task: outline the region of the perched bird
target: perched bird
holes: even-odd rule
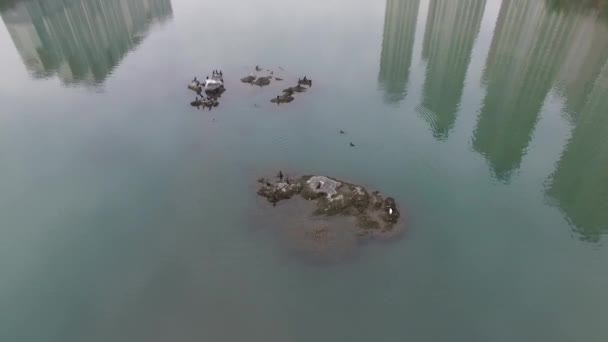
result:
[[[393,211],[393,209],[391,208],[389,208],[389,215],[392,215]]]
[[[278,174],[278,177],[281,181],[283,178],[283,174],[281,170],[280,170]]]
[[[321,185],[322,187],[322,182],[318,182],[320,183],[317,183],[316,189],[320,189]]]

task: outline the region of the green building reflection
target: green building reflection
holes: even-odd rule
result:
[[[35,78],[44,78],[57,75],[64,84],[101,84],[112,70],[130,50],[134,49],[143,39],[149,27],[153,22],[163,20],[173,15],[170,0],[58,0],[54,1],[34,0],[24,0],[5,7],[2,12],[2,17],[8,31],[26,67]]]
[[[438,139],[446,139],[455,122],[456,115],[463,91],[466,74],[475,40],[478,34],[486,3],[486,0],[431,0],[429,6],[423,45],[423,57],[427,63],[426,78],[423,90],[422,108],[423,117],[430,123],[434,136]]]
[[[384,92],[385,101],[391,103],[397,102],[405,98],[407,91],[407,86],[410,70],[416,25],[420,0],[405,1],[397,0],[387,0],[386,5],[382,49],[380,61],[379,83]]]
[[[606,62],[595,81],[580,110],[577,114],[572,135],[557,165],[556,170],[551,177],[546,193],[552,198],[565,214],[571,224],[580,235],[581,239],[588,241],[598,241],[602,234],[608,233],[608,102],[608,62]]]
[[[522,0],[503,0],[500,10],[483,77],[487,91],[473,136],[473,148],[487,159],[496,177],[502,181],[509,181],[513,171],[519,168],[523,156],[526,152],[541,110],[547,95],[555,82],[570,43],[575,20],[571,17],[548,11],[543,2]]]
[[[564,98],[565,110],[573,126],[572,134],[547,184],[547,195],[563,212],[572,226],[582,240],[595,242],[599,241],[602,235],[608,233],[608,148],[608,54],[608,24],[599,18],[599,13],[591,11],[572,11],[567,14],[577,18],[569,51],[561,69],[559,82],[561,94]]]

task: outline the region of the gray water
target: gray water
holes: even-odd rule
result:
[[[242,1],[150,0],[2,0],[0,34],[0,341],[250,341],[608,341],[608,247],[608,32],[607,16],[590,2],[514,0],[309,1],[281,0]],[[379,190],[396,198],[408,227],[400,240],[362,245],[350,259],[339,262],[313,263],[292,252],[278,228],[263,217],[282,213],[255,196],[256,179],[281,171],[293,174],[325,174]],[[195,94],[185,88],[191,78],[208,76],[213,69],[223,69],[227,90],[216,109],[203,111],[189,106]],[[269,102],[280,90],[306,74],[315,84],[289,104],[277,106]],[[261,89],[238,82],[258,65],[272,70],[286,80]]]

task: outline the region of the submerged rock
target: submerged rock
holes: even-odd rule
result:
[[[260,179],[261,187],[258,191],[258,195],[264,197],[270,202],[276,205],[279,201],[288,200],[298,195],[302,198],[308,200],[310,212],[310,224],[318,224],[318,217],[344,217],[352,219],[353,235],[360,241],[368,238],[389,237],[397,235],[400,231],[398,224],[400,216],[395,200],[391,197],[383,198],[381,194],[377,191],[370,193],[363,187],[324,176],[316,175],[314,176],[303,176],[298,179],[287,182],[280,181],[272,182],[265,179]],[[333,230],[337,228],[328,221],[323,226],[323,230],[301,228],[307,233],[299,234],[310,243],[321,242],[326,243],[323,237],[336,236]]]
[[[265,86],[270,84],[270,82],[271,76],[265,76],[257,78],[254,82],[253,80],[253,84],[260,86]]]
[[[247,76],[243,78],[241,78],[241,82],[246,83],[253,83],[256,79],[256,77],[252,75],[248,75],[250,76]]]
[[[290,95],[286,94],[285,94],[281,96],[277,96],[277,97],[270,100],[270,102],[279,104],[282,103],[289,103],[293,101],[294,99],[294,97]]]

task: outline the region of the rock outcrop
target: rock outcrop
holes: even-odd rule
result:
[[[311,202],[311,217],[326,216],[345,216],[353,218],[355,233],[359,239],[396,236],[400,230],[397,224],[401,216],[395,200],[391,197],[384,198],[378,191],[369,193],[365,188],[325,176],[303,176],[296,180],[282,179],[275,182],[265,179],[260,179],[261,186],[257,193],[275,205],[284,200],[288,200],[297,195]],[[323,239],[323,236],[331,236],[332,225],[327,225],[324,230],[312,235],[315,240]]]

